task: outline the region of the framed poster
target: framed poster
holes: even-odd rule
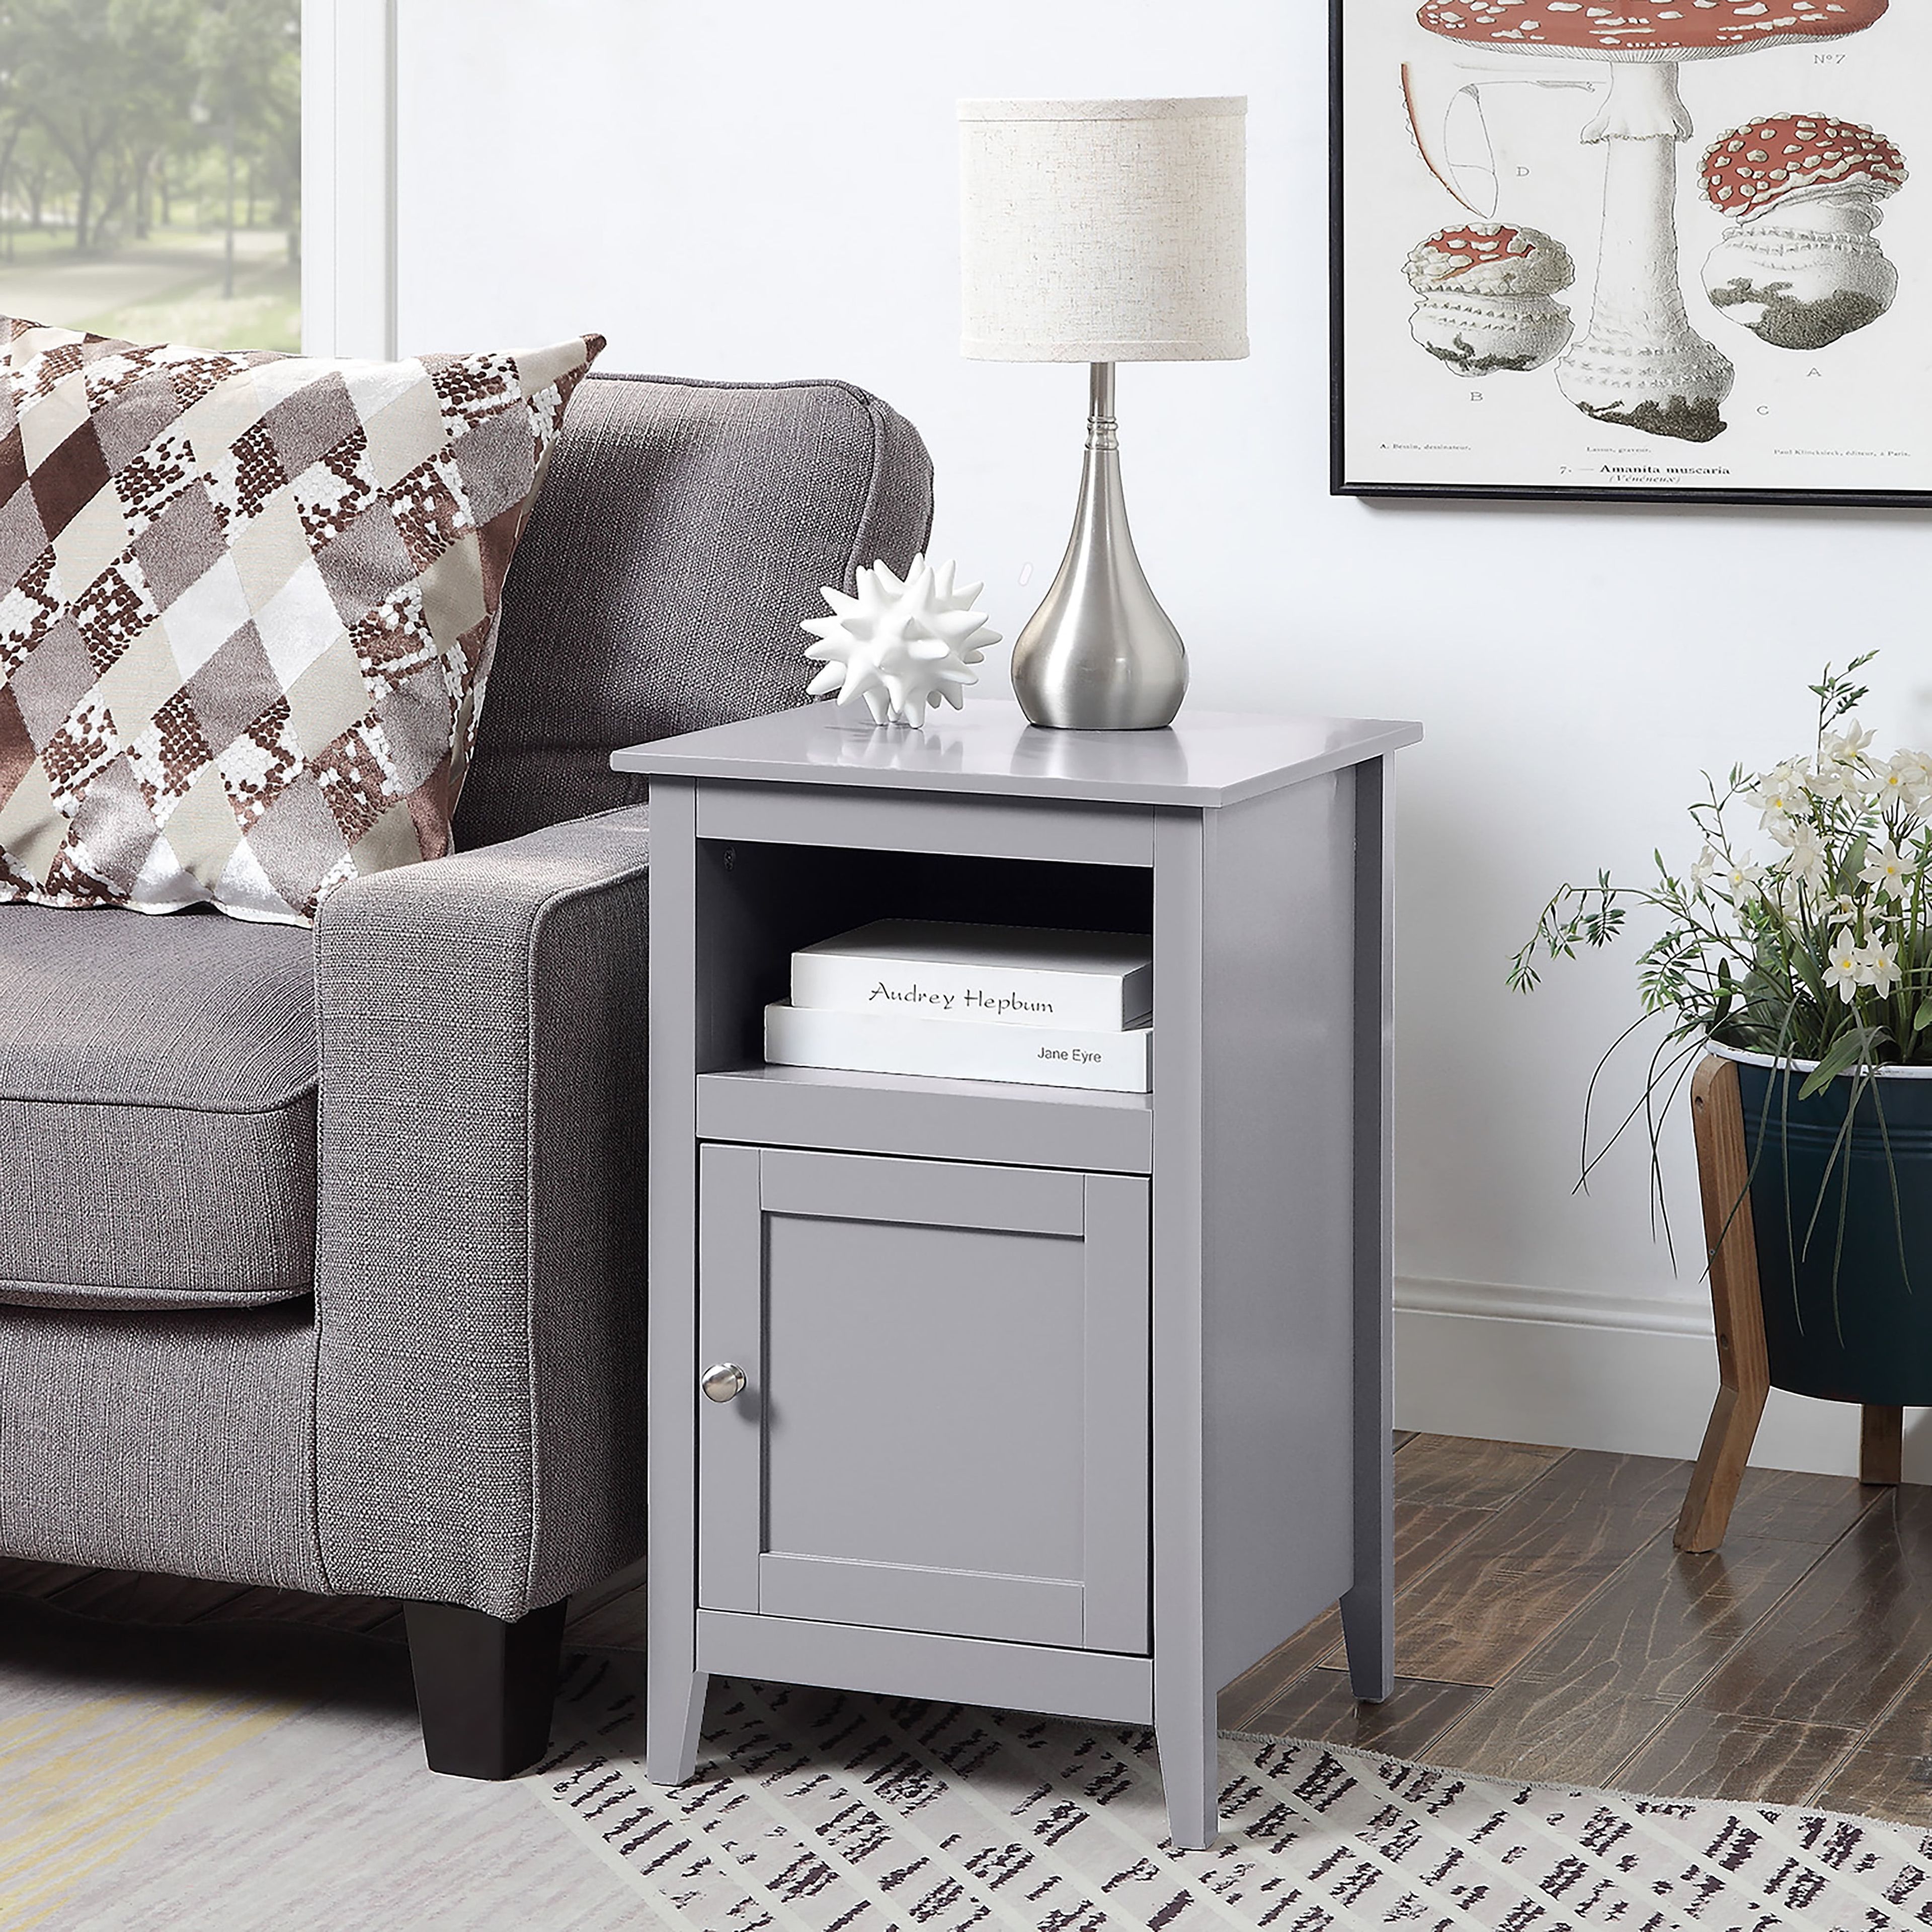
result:
[[[1345,494],[1863,505],[1932,504],[1932,0],[1620,0],[1615,8],[1568,0],[1332,0],[1334,490]]]

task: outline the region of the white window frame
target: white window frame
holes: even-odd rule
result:
[[[302,0],[302,340],[304,353],[392,359],[396,350],[395,87],[397,0]]]

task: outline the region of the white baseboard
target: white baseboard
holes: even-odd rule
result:
[[[1710,1316],[1695,1304],[1411,1279],[1397,1282],[1395,1330],[1396,1425],[1402,1429],[1679,1458],[1696,1456],[1718,1384]],[[1841,1474],[1857,1473],[1858,1410],[1850,1407],[1772,1391],[1750,1460],[1760,1466]],[[1909,1481],[1932,1482],[1932,1411],[1907,1411],[1904,1470]]]

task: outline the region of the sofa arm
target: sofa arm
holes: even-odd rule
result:
[[[321,1059],[316,1269],[316,1517],[322,1565],[332,1589],[458,1604],[510,1619],[604,1576],[641,1553],[644,1520],[644,1167],[648,854],[646,812],[634,807],[551,827],[501,844],[353,881],[326,898],[317,921],[316,962]]]

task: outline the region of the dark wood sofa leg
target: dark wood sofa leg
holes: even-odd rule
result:
[[[568,1600],[508,1622],[467,1607],[438,1603],[409,1603],[404,1606],[410,1652],[427,1759],[431,1770],[451,1775],[496,1781],[513,1777],[540,1758],[547,1746]]]

